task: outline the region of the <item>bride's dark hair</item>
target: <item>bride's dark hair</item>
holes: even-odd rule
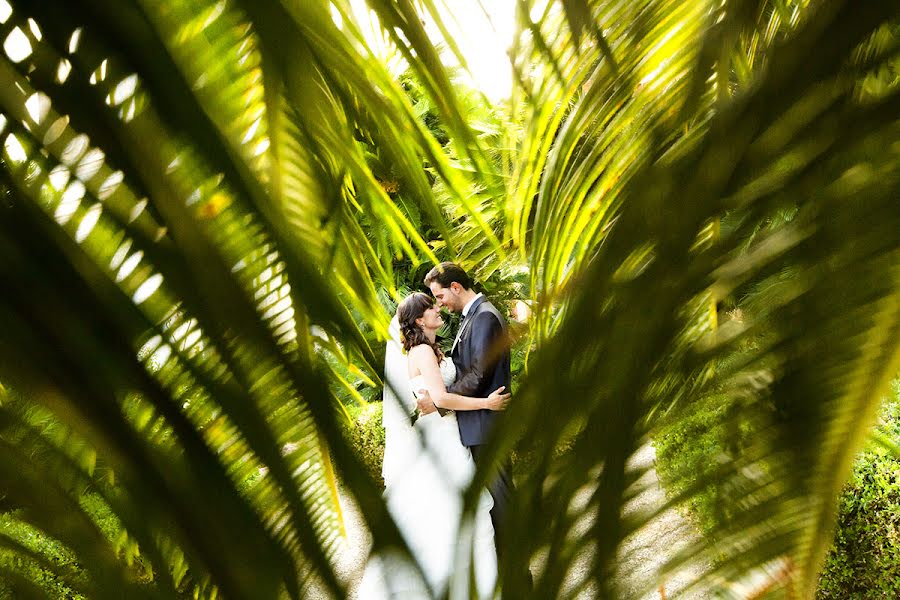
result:
[[[419,292],[415,292],[402,300],[397,309],[397,313],[404,349],[408,351],[417,345],[426,344],[432,348],[439,361],[443,359],[444,355],[437,342],[431,342],[426,336],[424,330],[416,321],[424,315],[425,311],[435,306],[432,296]]]

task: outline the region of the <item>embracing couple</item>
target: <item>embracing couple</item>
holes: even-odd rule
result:
[[[495,471],[488,489],[482,492],[471,527],[461,521],[462,494],[471,481],[499,412],[509,400],[510,376],[509,339],[505,319],[483,295],[474,291],[470,276],[455,263],[442,263],[428,273],[424,281],[433,294],[412,293],[399,304],[395,325],[399,330],[399,349],[396,341],[388,344],[385,367],[385,454],[383,471],[386,502],[425,579],[398,555],[382,552],[370,558],[358,595],[359,599],[440,597],[461,598],[492,598],[497,580],[497,539],[503,539],[505,512],[513,487],[508,461]],[[445,356],[436,340],[436,332],[443,324],[440,307],[463,316],[449,356]],[[478,594],[470,595],[467,575],[473,571]]]

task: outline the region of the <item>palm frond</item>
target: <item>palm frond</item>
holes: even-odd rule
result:
[[[591,563],[600,595],[614,595],[614,567],[620,540],[647,523],[623,521],[622,507],[630,492],[627,459],[650,434],[656,408],[733,381],[732,394],[742,394],[741,412],[759,413],[764,400],[745,378],[748,373],[762,373],[763,397],[787,414],[766,416],[755,444],[726,464],[729,474],[756,467],[766,475],[749,483],[739,521],[713,552],[725,553],[728,578],[787,556],[792,567],[790,585],[804,598],[814,591],[816,575],[828,545],[835,496],[868,429],[884,387],[897,370],[896,318],[898,239],[870,219],[890,206],[897,187],[894,159],[876,159],[865,150],[896,140],[896,122],[880,132],[866,126],[896,114],[892,98],[870,104],[856,99],[855,84],[866,72],[853,64],[852,52],[894,14],[889,10],[855,14],[844,4],[808,14],[795,33],[770,50],[768,70],[755,86],[716,108],[706,128],[693,133],[691,143],[672,150],[657,143],[668,136],[664,114],[644,126],[659,154],[628,163],[636,171],[620,192],[626,199],[600,245],[595,241],[582,270],[571,268],[576,289],[554,333],[535,354],[523,398],[512,408],[502,440],[527,439],[527,447],[552,448],[576,431],[572,453],[557,460],[546,459],[523,488],[514,529],[520,531],[535,514],[558,515],[547,528],[516,541],[513,573],[549,547],[552,552],[535,584],[542,594],[557,590],[573,558],[561,551],[579,519],[593,518]],[[756,326],[772,334],[771,343],[735,371],[708,371],[708,365],[737,351],[733,338],[697,355],[699,341],[709,336],[704,298],[712,288],[717,296],[732,288],[721,279],[727,273],[758,277],[793,268],[797,279],[779,296],[770,296]],[[738,197],[753,188],[752,200],[742,197],[739,205],[755,212],[748,224],[802,197],[800,213],[792,225],[767,235],[753,261],[736,252],[740,235],[697,246],[710,221],[737,207]],[[549,162],[542,181],[584,181]],[[573,512],[570,505],[579,489],[592,493],[586,507]],[[860,168],[871,187],[845,187]],[[828,53],[811,60],[812,49],[830,39]],[[722,481],[722,470],[715,468],[699,481]],[[827,439],[840,440],[830,457],[821,450]],[[828,348],[837,353],[826,358],[810,351],[812,347]],[[777,174],[779,183],[768,188],[758,184]],[[779,144],[766,145],[776,131],[784,136]],[[816,89],[828,97],[816,109]],[[784,122],[800,118],[803,125],[791,127]],[[538,208],[537,219],[554,222]],[[524,593],[511,582],[509,593]],[[675,72],[688,72],[686,61]],[[562,133],[555,143],[566,147]],[[546,244],[557,251],[565,244]],[[813,334],[807,320],[816,319]]]

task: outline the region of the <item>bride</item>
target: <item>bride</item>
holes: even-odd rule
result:
[[[473,570],[478,591],[477,598],[492,598],[497,576],[497,562],[490,514],[492,500],[486,489],[481,495],[473,523],[462,523],[462,495],[476,471],[470,452],[461,442],[454,411],[480,409],[503,410],[509,398],[502,387],[486,398],[474,398],[448,393],[445,388],[457,377],[453,361],[445,357],[436,341],[436,333],[443,321],[432,297],[423,293],[413,293],[400,302],[386,354],[384,407],[385,451],[383,470],[386,503],[425,579],[412,564],[398,553],[381,553],[370,558],[357,595],[360,600],[439,597],[470,598],[468,572]],[[414,420],[415,397],[426,393],[438,408],[444,409]],[[401,353],[400,342],[407,355]]]

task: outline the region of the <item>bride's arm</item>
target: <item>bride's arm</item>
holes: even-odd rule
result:
[[[437,359],[432,348],[424,344],[413,348],[409,352],[409,359],[412,372],[418,371],[424,379],[424,388],[434,405],[440,408],[456,410],[477,410],[481,409],[494,410],[504,410],[510,395],[504,392],[503,385],[486,398],[479,398],[464,396],[448,392],[445,387]]]

